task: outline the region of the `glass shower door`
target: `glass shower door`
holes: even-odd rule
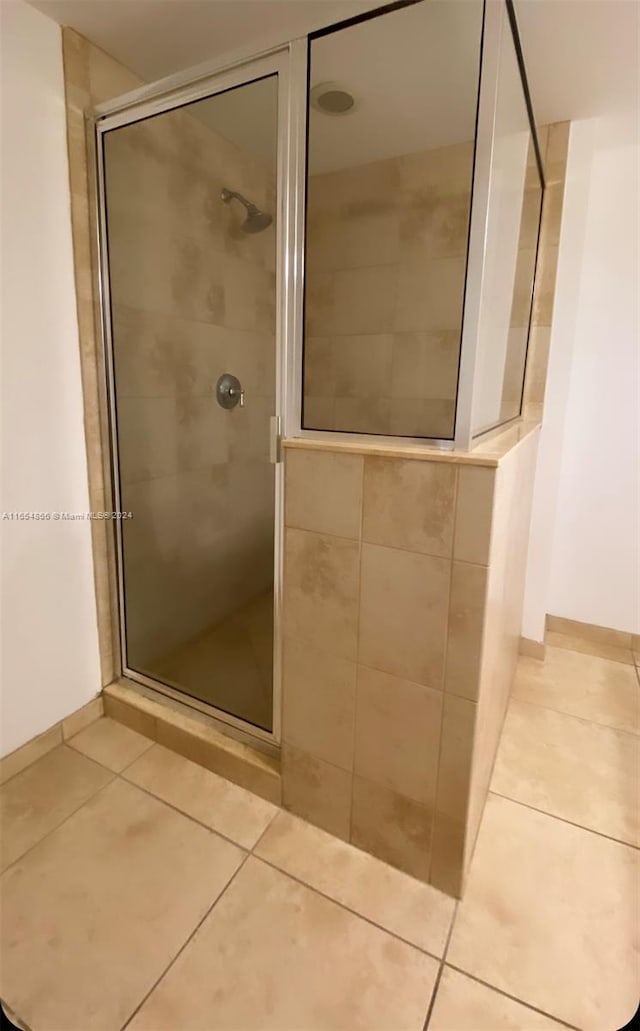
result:
[[[269,733],[273,727],[275,469],[269,456],[270,421],[276,413],[276,248],[278,75],[273,73],[189,104],[103,132],[104,201],[110,301],[115,470],[121,510],[132,515],[121,522],[120,557],[123,658],[124,672],[152,682]]]

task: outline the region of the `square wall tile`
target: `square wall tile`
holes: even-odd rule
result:
[[[285,465],[285,522],[287,526],[348,538],[358,539],[360,535],[362,500],[363,457],[355,455],[344,455],[311,450],[290,448],[286,450]]]
[[[466,825],[464,821],[455,819],[444,813],[436,811],[434,815],[434,823],[432,843],[432,854],[429,880],[432,885],[441,891],[456,898],[461,898],[465,877],[465,869]]]
[[[431,854],[432,810],[398,793],[355,775],[353,783],[353,799],[351,843],[423,881],[428,881]]]
[[[438,780],[437,810],[463,822],[467,812],[469,792],[472,756],[477,708],[474,702],[445,693]]]
[[[473,700],[477,699],[480,677],[487,590],[487,567],[454,561],[452,567],[451,591],[445,681],[445,691]]]
[[[283,806],[295,814],[342,839],[349,840],[352,786],[352,774],[312,756],[284,742],[282,750],[282,784]]]
[[[286,530],[285,547],[284,598],[284,614],[285,636],[306,640],[321,649],[341,657],[356,660],[360,545],[354,541],[290,528]]]
[[[454,466],[446,463],[367,457],[364,464],[363,540],[370,542],[442,557],[450,556],[452,545],[456,471]]]
[[[358,683],[357,720],[355,734],[355,771],[358,775],[428,806],[435,805],[435,796],[442,710],[442,693],[412,682],[360,666],[358,670]]]
[[[360,398],[378,398],[388,395],[392,366],[393,336],[389,334],[371,334],[364,335],[345,335],[334,337],[335,388],[337,396]]]
[[[448,609],[450,563],[443,559],[365,543],[362,550],[359,644],[359,659],[362,664],[435,689],[442,689],[443,668]]]
[[[550,326],[552,320],[558,253],[558,246],[550,246],[543,240],[541,257],[538,261],[538,267],[534,291],[532,318],[533,323],[540,326]]]
[[[356,666],[354,662],[328,653],[296,639],[288,637],[284,646],[283,681],[283,739],[301,750],[347,770],[352,770],[356,696]]]
[[[462,466],[459,471],[456,505],[456,516],[453,553],[455,559],[485,565],[489,562],[490,543],[495,483],[495,469],[485,467]]]
[[[342,270],[335,272],[332,278],[332,303],[328,317],[328,331],[340,334],[390,333],[393,329],[396,298],[396,270],[394,266],[384,266],[380,265]]]

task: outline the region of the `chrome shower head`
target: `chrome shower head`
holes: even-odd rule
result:
[[[267,228],[272,223],[273,219],[271,215],[262,211],[238,192],[223,188],[221,192],[221,198],[224,203],[230,203],[231,200],[236,199],[244,206],[247,212],[247,217],[240,227],[243,232],[252,234],[260,232]]]

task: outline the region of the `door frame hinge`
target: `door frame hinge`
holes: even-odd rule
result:
[[[282,458],[281,433],[281,419],[279,415],[272,415],[270,418],[270,443],[269,447],[270,463],[277,464],[281,462]]]

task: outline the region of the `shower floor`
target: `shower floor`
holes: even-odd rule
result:
[[[250,723],[271,730],[273,701],[273,591],[269,590],[260,594],[220,622],[206,629],[154,662],[151,675],[170,684],[189,695]]]

